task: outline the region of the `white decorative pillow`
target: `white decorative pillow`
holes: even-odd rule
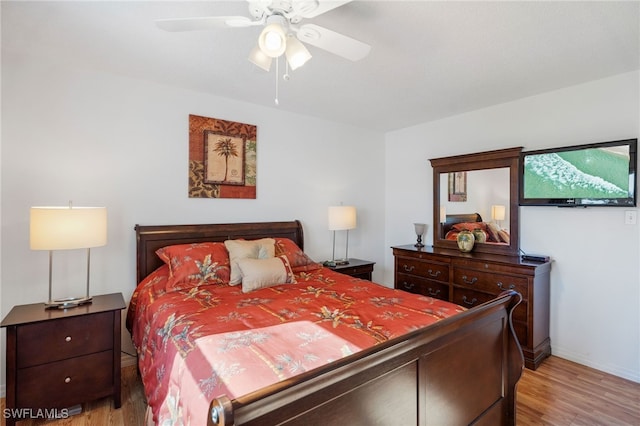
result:
[[[257,240],[226,240],[224,244],[229,253],[231,271],[229,285],[236,285],[242,283],[242,276],[238,265],[238,261],[245,258],[260,259],[273,258],[275,254],[275,240],[271,238],[264,238]]]
[[[242,291],[245,293],[262,288],[283,284],[297,283],[296,281],[289,262],[286,256],[281,256],[265,259],[256,259],[246,258],[238,260],[238,264],[242,274]]]

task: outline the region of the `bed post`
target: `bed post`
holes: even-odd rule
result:
[[[218,426],[230,426],[234,424],[234,420],[232,403],[230,399],[224,395],[213,400],[210,405],[209,414],[208,424]]]
[[[512,425],[516,425],[516,408],[517,384],[522,375],[523,371],[525,367],[524,362],[524,356],[513,326],[513,312],[522,299],[521,294],[512,290],[508,290],[500,294],[500,296],[510,295],[512,297],[508,308],[508,325],[510,329],[508,335],[507,350],[508,352],[507,357],[508,361],[507,382],[510,388],[508,392],[508,399],[507,422]]]

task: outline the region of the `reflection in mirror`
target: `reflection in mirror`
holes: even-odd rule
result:
[[[509,231],[510,177],[510,171],[508,167],[494,169],[476,170],[464,172],[440,173],[440,223],[446,222],[446,215],[479,213],[484,222],[491,222],[501,229]],[[441,238],[445,238],[441,225],[439,233]],[[466,173],[464,181],[460,173]],[[496,215],[502,210],[504,211],[504,215]],[[488,244],[495,243],[490,237]],[[456,177],[459,182],[455,182]]]

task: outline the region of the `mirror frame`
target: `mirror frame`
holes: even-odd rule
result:
[[[443,248],[458,249],[457,242],[441,238],[440,207],[440,177],[442,173],[491,169],[496,168],[509,168],[509,220],[510,244],[478,244],[474,247],[473,252],[490,253],[508,255],[519,255],[519,206],[518,202],[519,180],[519,166],[522,147],[511,148],[463,155],[430,159],[433,170],[433,221],[434,225],[433,242],[434,247]]]

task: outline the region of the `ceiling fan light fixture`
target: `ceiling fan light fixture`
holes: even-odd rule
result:
[[[295,70],[303,65],[313,57],[303,44],[293,36],[289,36],[287,39],[286,48],[285,52],[288,63],[292,70]]]
[[[285,52],[286,46],[286,35],[284,30],[280,24],[269,24],[264,28],[259,37],[258,42],[259,47],[264,53],[266,55],[272,58],[279,57]]]
[[[256,46],[250,53],[248,60],[259,67],[268,72],[272,63],[273,59],[265,54],[259,46]]]

